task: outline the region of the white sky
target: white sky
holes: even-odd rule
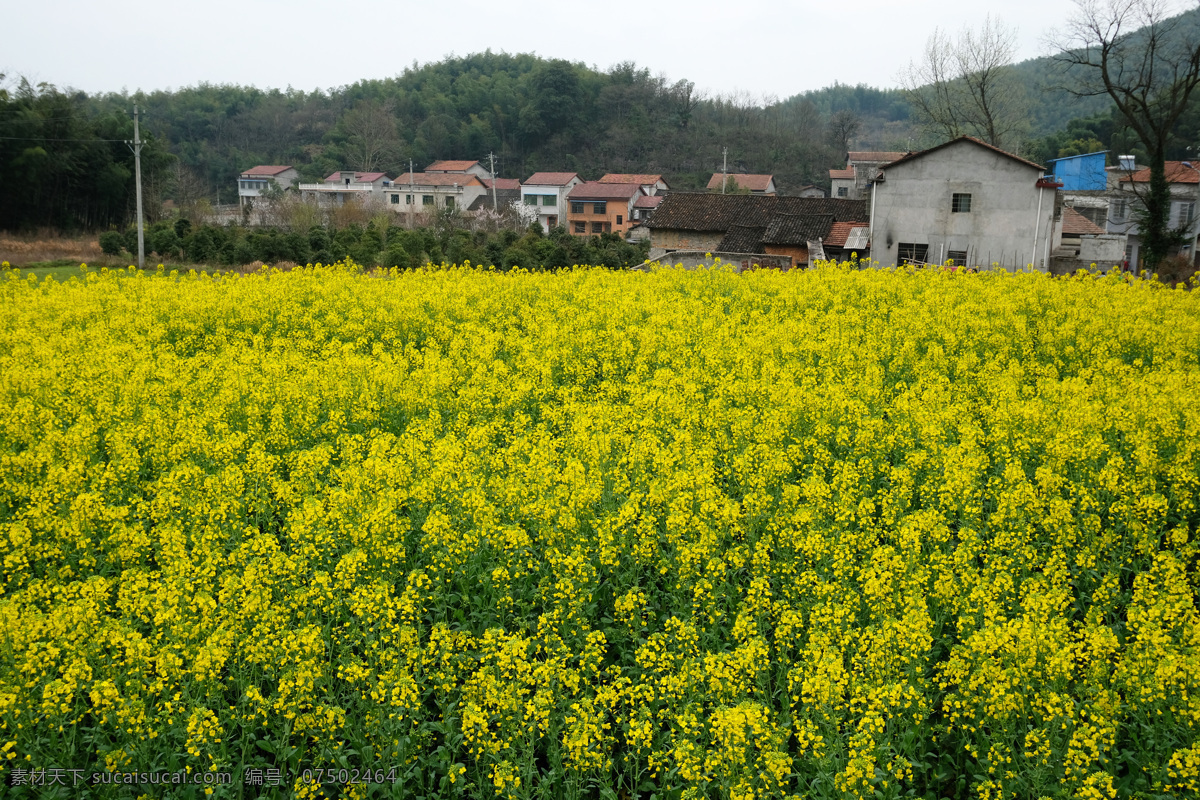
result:
[[[835,83],[894,87],[897,72],[919,52],[935,26],[957,32],[964,25],[978,26],[989,12],[1020,31],[1018,60],[1046,54],[1045,37],[1074,12],[1072,0],[859,0],[850,4],[753,0],[639,0],[613,4],[552,0],[525,3],[497,0],[361,0],[343,5],[313,0],[112,0],[0,0],[0,72],[91,92],[177,88],[202,82],[242,84],[268,88],[326,89],[363,79],[393,77],[416,60],[421,64],[489,49],[567,59],[603,69],[628,59],[674,81],[685,77],[710,94],[738,92],[782,98]]]

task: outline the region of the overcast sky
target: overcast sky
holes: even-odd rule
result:
[[[858,0],[852,4],[753,0],[646,0],[615,4],[557,1],[526,3],[497,0],[360,0],[342,5],[314,0],[210,0],[175,2],[136,0],[4,0],[0,21],[0,72],[92,92],[178,88],[203,82],[240,84],[269,88],[327,89],[364,79],[393,77],[415,61],[421,64],[489,49],[567,59],[603,69],[628,60],[674,81],[685,77],[710,94],[741,93],[782,98],[835,83],[894,87],[898,71],[920,51],[935,25],[952,31],[981,23],[989,12],[1020,31],[1018,60],[1046,54],[1045,36],[1072,15],[1072,0],[917,0]]]

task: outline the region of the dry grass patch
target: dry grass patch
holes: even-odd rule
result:
[[[107,261],[108,257],[103,255],[96,236],[79,236],[75,237],[59,235],[50,231],[43,230],[32,234],[0,234],[0,261],[7,261],[15,266],[66,259],[70,259],[88,263]]]

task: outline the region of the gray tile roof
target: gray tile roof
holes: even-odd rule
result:
[[[763,244],[782,245],[801,245],[811,241],[822,240],[827,237],[834,223],[834,217],[830,214],[776,214],[772,218],[762,239]]]
[[[762,226],[752,226],[734,225],[728,230],[716,249],[721,252],[750,253],[763,253],[762,240],[766,228]]]
[[[767,228],[775,214],[828,215],[836,222],[846,221],[865,222],[869,219],[867,199],[853,200],[838,198],[809,198],[751,195],[724,195],[712,193],[675,192],[665,196],[651,220],[647,222],[647,228],[715,232],[726,232],[735,225]]]

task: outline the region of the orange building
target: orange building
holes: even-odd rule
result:
[[[568,230],[574,235],[596,235],[607,232],[623,234],[631,227],[635,201],[644,194],[641,187],[634,183],[602,183],[597,181],[578,184],[568,193]]]

